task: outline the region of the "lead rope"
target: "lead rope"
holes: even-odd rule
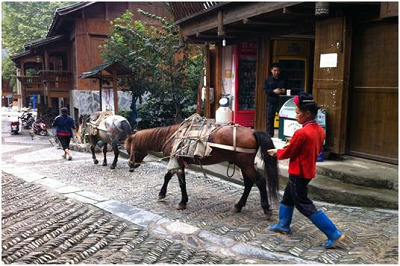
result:
[[[205,179],[208,179],[207,175],[206,175],[200,160],[198,158],[197,160],[201,168],[203,175]]]
[[[237,165],[233,164],[233,167],[234,165],[232,175],[229,175],[229,169],[232,164],[232,163],[229,162],[227,169],[227,173],[226,171],[227,177],[232,178],[235,173],[235,168],[236,170],[235,166]]]

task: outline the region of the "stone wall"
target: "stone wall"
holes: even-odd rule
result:
[[[79,111],[79,115],[86,114],[93,114],[100,110],[100,97],[98,91],[78,90],[73,90],[71,93],[71,115],[75,116],[74,112],[76,107]],[[130,110],[132,96],[131,92],[118,91],[118,106],[119,110]]]

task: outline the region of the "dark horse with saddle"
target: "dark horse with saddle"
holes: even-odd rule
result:
[[[243,176],[244,184],[244,191],[239,201],[234,206],[234,212],[240,212],[245,205],[251,189],[254,184],[259,188],[261,200],[261,206],[267,219],[271,218],[272,212],[269,202],[267,187],[270,194],[270,199],[277,201],[279,185],[277,159],[267,154],[267,150],[275,148],[270,136],[265,131],[255,131],[249,128],[233,125],[218,126],[197,115],[193,115],[180,124],[164,127],[141,130],[128,137],[125,141],[125,147],[128,151],[130,171],[139,166],[150,151],[161,152],[170,159],[162,188],[159,194],[159,199],[165,198],[168,184],[174,174],[177,174],[181,191],[181,200],[176,209],[185,209],[188,199],[185,177],[185,167],[191,164],[204,165],[216,164],[226,161],[240,168]],[[255,169],[255,158],[259,148],[264,164],[263,176]]]

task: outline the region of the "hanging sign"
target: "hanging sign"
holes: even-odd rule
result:
[[[114,111],[114,100],[113,89],[111,88],[102,88],[102,111]]]

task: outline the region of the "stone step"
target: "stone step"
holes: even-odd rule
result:
[[[363,186],[343,182],[337,179],[331,178],[323,175],[317,174],[315,178],[308,184],[309,195],[311,199],[316,200],[339,204],[355,206],[374,207],[388,209],[398,209],[398,192],[394,190]],[[281,189],[283,190],[288,180],[287,166],[280,165],[280,181]]]
[[[364,169],[363,172],[356,168],[351,168],[341,167],[338,165],[334,168],[319,164],[317,168],[317,174],[335,179],[346,183],[353,184],[366,187],[371,187],[391,190],[398,191],[398,187],[397,170],[389,169],[383,169],[379,170],[375,169],[369,169],[367,174]]]
[[[385,189],[398,191],[398,170],[396,165],[387,164],[376,162],[367,162],[362,159],[353,159],[349,158],[344,161],[331,160],[317,163],[316,174],[338,180],[345,183],[368,187]],[[278,163],[286,168],[287,168],[290,160],[283,160]]]
[[[321,162],[317,162],[317,174],[334,179],[338,180],[345,183],[352,184],[364,187],[379,188],[398,191],[398,165],[396,165],[345,155],[340,155]],[[281,148],[284,144],[284,142],[278,139],[274,138],[274,143],[277,148]],[[290,160],[281,160],[278,164],[288,166]]]

